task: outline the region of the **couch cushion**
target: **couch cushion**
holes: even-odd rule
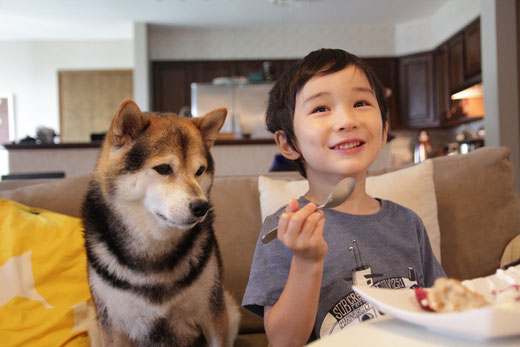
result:
[[[509,242],[506,246],[502,255],[500,263],[500,267],[503,268],[513,263],[520,261],[520,234],[519,234]]]
[[[269,346],[267,336],[266,334],[262,332],[263,333],[252,333],[240,334],[235,341],[233,347],[264,347]]]
[[[27,182],[28,185],[9,190],[0,190],[0,197],[11,200],[34,207],[41,208],[76,217],[80,217],[81,205],[85,194],[88,188],[88,184],[92,177],[91,173],[62,179],[49,180],[45,183],[32,184],[32,182]]]
[[[520,200],[514,188],[512,166],[509,159],[510,149],[503,147],[484,147],[465,155],[459,155],[442,157],[434,159],[434,178],[438,207],[438,215],[441,234],[441,249],[443,260],[443,266],[448,276],[463,280],[491,275],[499,268],[502,254],[507,243],[520,233]]]
[[[31,208],[8,200],[0,199],[0,335],[3,343],[14,346],[19,345],[52,345],[89,346],[87,331],[96,327],[95,312],[90,302],[90,293],[87,280],[86,257],[83,245],[84,242],[79,219],[40,209]]]
[[[256,243],[261,227],[259,196],[257,185],[257,176],[217,177],[212,188],[211,197],[215,210],[215,218],[214,227],[221,251],[224,268],[224,286],[232,295],[240,306],[249,277],[250,267]],[[240,332],[264,332],[262,319],[241,308],[241,317]]]
[[[420,216],[426,228],[433,251],[438,260],[441,261],[440,242],[440,234],[437,216],[437,207],[433,177],[433,164],[430,159],[421,164],[380,175],[368,177],[366,181],[366,190],[369,195],[393,201],[412,210]],[[304,180],[287,182],[288,181],[260,176],[259,181],[260,200],[263,219],[277,210],[288,202],[290,198],[296,198],[304,194],[308,189],[308,183]],[[399,184],[406,181],[406,185]]]

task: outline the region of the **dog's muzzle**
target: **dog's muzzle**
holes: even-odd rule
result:
[[[208,211],[210,207],[210,205],[208,201],[200,199],[193,201],[189,203],[189,209],[192,215],[198,218],[203,217]]]

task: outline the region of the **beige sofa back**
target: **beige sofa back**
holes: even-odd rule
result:
[[[438,216],[441,234],[441,251],[443,267],[449,276],[461,279],[467,279],[490,275],[499,268],[501,257],[507,244],[516,236],[520,234],[520,199],[514,185],[514,177],[511,163],[509,159],[510,149],[503,147],[485,147],[465,155],[442,157],[434,159],[434,179],[438,209]]]
[[[520,233],[520,200],[513,186],[513,174],[509,157],[510,151],[506,148],[486,147],[465,155],[434,158],[434,180],[441,237],[442,264],[448,276],[461,279],[474,278],[491,274],[499,267],[502,254],[507,243]],[[239,301],[242,297],[248,279],[250,266],[261,223],[261,218],[257,176],[216,177],[211,196],[216,215],[214,227],[219,241],[225,269],[225,285]],[[0,197],[14,200],[30,206],[43,208],[74,216],[80,216],[80,206],[91,176],[84,175],[27,186],[24,182],[0,183]],[[262,320],[244,311],[240,333],[262,331]],[[277,177],[298,178],[298,174],[288,173]]]

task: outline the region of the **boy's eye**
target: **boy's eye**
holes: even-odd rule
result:
[[[153,166],[153,170],[154,170],[161,175],[168,175],[173,173],[173,170],[169,164],[162,164],[154,167]]]
[[[318,106],[320,107],[316,107],[312,112],[313,113],[317,113],[326,112],[327,110],[327,108],[323,106]]]
[[[369,104],[365,101],[359,101],[355,103],[354,106],[355,108],[359,107],[368,106]]]
[[[200,176],[204,173],[205,169],[205,167],[203,166],[199,166],[201,167],[197,170],[196,175],[196,176]]]

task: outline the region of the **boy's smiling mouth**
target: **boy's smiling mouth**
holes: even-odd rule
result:
[[[352,139],[354,140],[349,140],[343,141],[331,147],[331,149],[336,150],[348,151],[352,151],[359,150],[364,146],[365,142],[361,140],[357,139]]]

